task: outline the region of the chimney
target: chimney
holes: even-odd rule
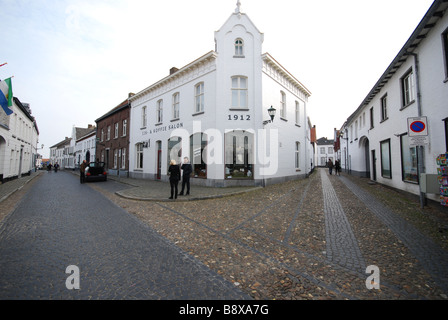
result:
[[[88,124],[88,129],[90,129],[94,127],[92,124]]]
[[[171,75],[177,72],[179,69],[175,67],[172,67],[170,70],[170,75]]]

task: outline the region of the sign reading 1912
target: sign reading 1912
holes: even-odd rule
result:
[[[251,116],[249,115],[238,115],[234,114],[236,115],[228,115],[228,120],[231,121],[249,121],[251,120]]]

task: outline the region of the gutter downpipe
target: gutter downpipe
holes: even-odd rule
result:
[[[420,195],[420,203],[422,210],[427,203],[426,198],[426,194],[421,191],[421,174],[425,173],[425,169],[423,161],[424,157],[424,146],[417,146],[418,162],[419,181]],[[414,58],[414,62],[416,73],[416,81],[417,99],[418,117],[422,117],[421,93],[420,84],[420,74],[419,76],[420,71],[418,54],[409,52],[407,52],[408,55],[412,55]]]

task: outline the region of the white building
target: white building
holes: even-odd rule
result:
[[[51,147],[50,148],[50,162],[53,166],[57,163],[59,164],[60,168],[61,169],[65,169],[66,167],[70,162],[70,158],[71,158],[70,154],[71,146],[71,138],[65,137],[65,139]]]
[[[72,135],[73,155],[73,168],[79,168],[80,164],[85,160],[89,162],[95,162],[96,142],[96,127],[89,124],[87,128],[82,128],[74,127]],[[73,141],[75,142],[73,146]]]
[[[268,53],[262,53],[263,34],[259,31],[246,14],[241,13],[239,1],[237,8],[221,28],[215,32],[215,49],[180,69],[173,68],[168,76],[131,97],[131,124],[129,169],[131,177],[167,180],[168,162],[173,158],[179,162],[186,156],[191,159],[194,169],[194,183],[212,186],[243,185],[261,185],[305,177],[311,169],[309,149],[307,105],[311,92]],[[269,123],[270,118],[268,112],[272,105],[277,110],[274,121]]]
[[[437,174],[436,157],[448,150],[447,128],[448,116],[448,17],[447,13],[448,1],[436,0],[405,45],[358,108],[348,119],[341,129],[342,135],[340,139],[342,167],[357,175],[366,176],[380,183],[415,194],[420,194],[418,162],[423,163],[422,173]],[[408,118],[427,117],[428,133],[428,144],[423,148],[420,160],[418,156],[418,148],[411,145],[408,135]]]
[[[32,115],[28,104],[20,102],[19,98],[13,97],[13,106],[9,108],[14,112],[9,117],[1,107],[0,110],[0,181],[5,181],[20,177],[24,174],[28,174],[35,169],[35,165],[37,156],[37,148],[39,133],[35,119]]]
[[[317,140],[316,152],[317,164],[317,165],[321,167],[326,167],[328,161],[331,160],[334,164],[337,159],[337,156],[334,150],[334,140],[330,140],[327,138],[321,138]]]

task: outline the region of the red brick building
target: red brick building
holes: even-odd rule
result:
[[[112,175],[128,176],[129,170],[129,151],[130,119],[130,103],[127,99],[101,117],[96,120],[97,128],[96,159],[105,163],[109,174]]]

